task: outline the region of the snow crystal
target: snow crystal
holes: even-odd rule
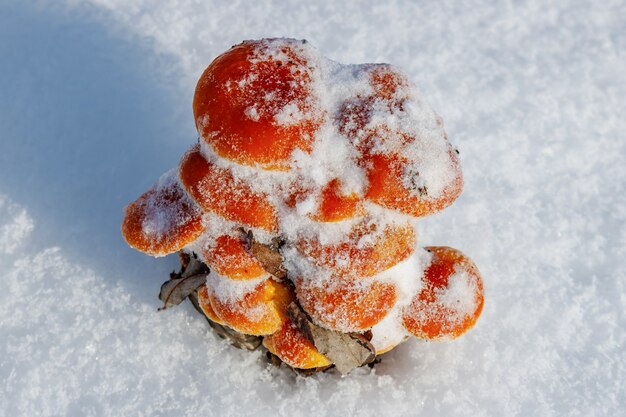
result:
[[[301,121],[306,119],[306,115],[299,106],[295,103],[291,102],[284,106],[274,114],[274,120],[278,125],[287,126],[294,125],[298,125]]]
[[[250,119],[254,121],[258,121],[259,119],[259,114],[256,108],[257,107],[251,106],[249,107],[248,107],[244,110],[244,114]]]

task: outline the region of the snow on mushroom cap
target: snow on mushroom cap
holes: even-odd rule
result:
[[[216,237],[251,231],[257,241],[268,243],[278,235],[285,242],[281,250],[290,278],[296,285],[299,298],[306,294],[319,301],[299,300],[319,324],[351,332],[373,327],[377,349],[397,342],[407,335],[401,327],[401,313],[420,289],[418,279],[430,260],[426,251],[416,248],[415,218],[431,214],[451,204],[461,191],[462,179],[457,156],[449,143],[441,121],[407,77],[397,68],[384,64],[343,65],[323,57],[309,43],[285,38],[243,42],[216,58],[202,74],[194,96],[194,112],[200,140],[181,161],[180,176],[184,189],[203,209],[202,226],[206,231],[199,238],[187,243],[186,250],[202,254],[201,248],[211,249]],[[212,294],[227,303],[236,303],[268,279],[270,275],[242,282],[212,272],[207,282]],[[147,219],[144,227],[154,234],[166,233],[167,209]],[[441,300],[456,308],[463,308],[453,297],[462,290],[463,281],[454,279]]]
[[[184,190],[175,171],[171,170],[162,176],[153,187],[128,206],[125,210],[125,216],[122,226],[122,232],[128,244],[139,250],[154,256],[162,256],[180,249],[197,238],[204,230],[202,223],[202,213],[200,209]]]
[[[245,100],[246,105],[232,110],[252,124],[246,144],[255,144],[264,156],[276,151],[276,163],[283,164],[279,171],[260,162],[245,162],[224,154],[222,141],[236,147],[241,141],[237,132],[220,132],[220,144],[212,139],[201,141],[202,153],[209,161],[228,166],[235,177],[243,179],[261,193],[267,193],[278,207],[294,192],[294,187],[307,188],[308,194],[297,202],[298,216],[315,212],[323,186],[339,178],[343,193],[361,196],[372,195],[372,155],[389,155],[392,159],[397,186],[403,189],[408,201],[400,201],[403,196],[370,197],[373,202],[410,215],[416,215],[410,206],[414,204],[413,198],[431,201],[446,198],[446,204],[420,211],[417,215],[431,214],[451,203],[461,190],[449,191],[457,185],[460,172],[457,158],[448,141],[440,119],[424,100],[417,89],[399,69],[383,64],[343,65],[323,57],[308,43],[291,39],[269,39],[244,42],[221,56],[225,56],[238,48],[247,47],[252,51],[240,58],[247,61],[247,72],[237,73],[237,84],[252,90],[245,98],[235,95],[237,104]],[[284,144],[279,133],[311,137],[303,147],[297,139],[286,154],[282,152]],[[206,78],[211,79],[211,64],[201,79],[196,94],[195,102],[210,101],[210,91],[199,90]],[[268,133],[261,121],[269,118],[275,136],[270,140],[258,139]],[[281,80],[276,73],[266,74],[266,63],[271,62],[271,69],[285,68],[286,73]],[[213,115],[209,108],[203,110],[201,116],[213,120],[223,115],[219,113]],[[294,222],[286,222],[280,230],[289,234]],[[291,215],[293,210],[282,210],[281,219]],[[199,125],[200,136],[204,136],[205,129]],[[387,203],[392,198],[396,203]]]

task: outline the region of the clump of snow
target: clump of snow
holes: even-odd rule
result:
[[[393,348],[405,341],[412,335],[403,327],[401,319],[401,308],[396,304],[383,319],[371,328],[372,337],[371,342],[377,352],[385,351],[388,349]]]
[[[457,271],[448,277],[448,285],[444,288],[439,288],[435,290],[437,302],[454,314],[450,318],[451,321],[459,321],[469,316],[475,311],[478,301],[476,296],[477,292],[476,279],[466,271]]]
[[[380,281],[393,283],[397,289],[398,298],[392,309],[388,313],[384,319],[372,327],[371,331],[373,336],[371,342],[377,351],[384,350],[395,346],[404,341],[409,337],[409,333],[402,324],[402,309],[411,302],[415,294],[419,293],[423,284],[421,278],[425,269],[430,263],[432,259],[432,254],[421,248],[417,248],[410,257],[378,275],[377,277]]]
[[[244,184],[256,192],[266,196],[275,205],[281,203],[282,192],[281,191],[289,181],[295,178],[291,173],[282,171],[264,170],[253,167],[240,164],[236,164],[216,154],[212,147],[204,141],[199,142],[201,155],[209,162],[225,170],[232,175],[236,183]]]
[[[212,270],[207,278],[207,285],[211,290],[211,291],[221,302],[234,305],[242,301],[245,297],[259,288],[267,279],[271,279],[269,274],[263,275],[259,277],[251,279],[245,279],[235,280],[221,275]]]
[[[199,210],[191,198],[184,192],[176,169],[172,169],[161,176],[152,189],[147,198],[142,201],[144,207],[143,211],[145,214],[141,225],[143,233],[156,241],[161,241],[173,233],[174,229],[186,223],[194,216],[200,216]]]
[[[284,106],[278,111],[274,115],[274,120],[276,124],[284,126],[297,125],[307,118],[305,114],[300,107],[293,103],[289,103]]]
[[[432,261],[432,254],[419,246],[408,258],[389,269],[380,273],[377,277],[382,281],[391,282],[397,287],[399,296],[396,305],[401,308],[409,304],[415,295],[419,293],[422,288],[422,277],[425,270]]]
[[[0,219],[7,219],[0,224],[0,254],[13,254],[23,245],[24,241],[32,232],[34,228],[34,223],[32,219],[28,214],[25,209],[21,208],[13,203],[4,195],[0,194]]]
[[[254,121],[258,121],[259,119],[259,114],[256,108],[257,107],[251,106],[249,107],[248,107],[244,110],[244,114],[250,119]]]

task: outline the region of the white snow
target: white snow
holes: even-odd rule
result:
[[[234,303],[242,299],[262,285],[267,279],[271,279],[268,273],[257,278],[236,280],[222,276],[212,270],[207,278],[207,286],[213,290],[213,294],[223,303]]]
[[[244,114],[250,119],[254,121],[258,121],[259,119],[259,115],[257,110],[256,107],[252,106],[249,107],[248,107],[244,110]]]
[[[0,3],[0,278],[0,415],[208,415],[469,415],[622,415],[626,406],[622,387],[626,384],[626,147],[626,6],[622,1],[514,2],[475,1],[451,5],[436,1],[315,3],[290,0],[273,3],[255,2],[104,0],[28,3],[13,1]],[[260,353],[240,352],[206,331],[204,320],[188,305],[158,313],[157,287],[178,262],[174,256],[155,260],[126,247],[119,231],[123,208],[177,162],[196,137],[190,103],[197,78],[213,57],[239,41],[271,36],[306,38],[324,55],[343,63],[388,62],[406,71],[444,120],[451,142],[459,149],[466,189],[454,205],[418,224],[420,243],[458,247],[475,261],[485,278],[485,308],[475,328],[454,342],[423,343],[412,338],[385,356],[374,369],[359,369],[344,379],[329,373],[306,379],[266,365]]]
[[[190,220],[194,215],[200,217],[199,210],[191,198],[184,193],[184,189],[178,177],[178,173],[176,169],[171,169],[162,175],[151,189],[153,192],[144,201],[146,213],[141,225],[142,231],[146,236],[150,236],[156,241],[160,241],[172,233],[172,230]],[[182,202],[192,207],[192,213],[185,213],[180,210],[180,205],[166,204],[162,201],[163,195],[170,190],[180,190],[177,195]]]
[[[448,278],[448,286],[443,289],[436,289],[435,294],[437,301],[444,307],[451,310],[453,313],[450,318],[450,321],[459,320],[472,314],[476,309],[478,301],[475,295],[477,291],[475,280],[465,271],[457,271]]]
[[[32,218],[27,214],[26,210],[14,204],[5,196],[0,193],[0,218],[4,220],[0,225],[0,253],[9,255],[15,253],[19,247],[21,241],[33,231],[34,225]]]
[[[411,335],[403,326],[401,317],[403,308],[411,302],[415,294],[419,294],[422,288],[422,282],[421,278],[423,274],[425,266],[429,265],[432,259],[431,253],[421,248],[417,248],[410,257],[378,275],[377,277],[380,281],[392,283],[397,287],[398,299],[384,319],[372,327],[372,338],[371,342],[377,350],[383,350],[400,343]]]

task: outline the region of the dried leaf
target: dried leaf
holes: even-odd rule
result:
[[[204,316],[212,330],[221,337],[230,341],[232,345],[240,349],[248,350],[252,351],[257,349],[262,343],[262,338],[258,336],[247,335],[236,331],[226,326],[217,323],[209,319],[204,313],[199,305],[197,291],[193,291],[188,297],[193,306]]]
[[[192,293],[205,283],[209,272],[209,268],[194,256],[190,256],[187,265],[183,267],[180,273],[171,273],[169,280],[162,284],[159,295],[159,299],[165,304],[158,309],[160,311],[179,304]]]
[[[187,252],[179,251],[178,253],[179,259],[181,263],[183,271],[186,267],[187,267],[191,259],[191,257]]]
[[[374,368],[374,366],[381,362],[383,360],[379,357],[381,356],[377,356],[373,361],[366,365],[369,366],[367,367]]]
[[[250,230],[246,235],[247,237],[251,253],[262,264],[263,268],[277,278],[282,280],[287,277],[287,272],[283,265],[283,260],[279,250],[284,242],[279,238],[274,238],[269,245],[260,243],[255,240]]]
[[[299,306],[295,303],[291,303],[287,309],[287,314],[294,324],[299,327],[320,352],[329,358],[342,375],[348,374],[351,370],[374,361],[376,356],[374,348],[367,338],[363,335],[355,333],[343,333],[326,329],[316,325],[310,320]]]

